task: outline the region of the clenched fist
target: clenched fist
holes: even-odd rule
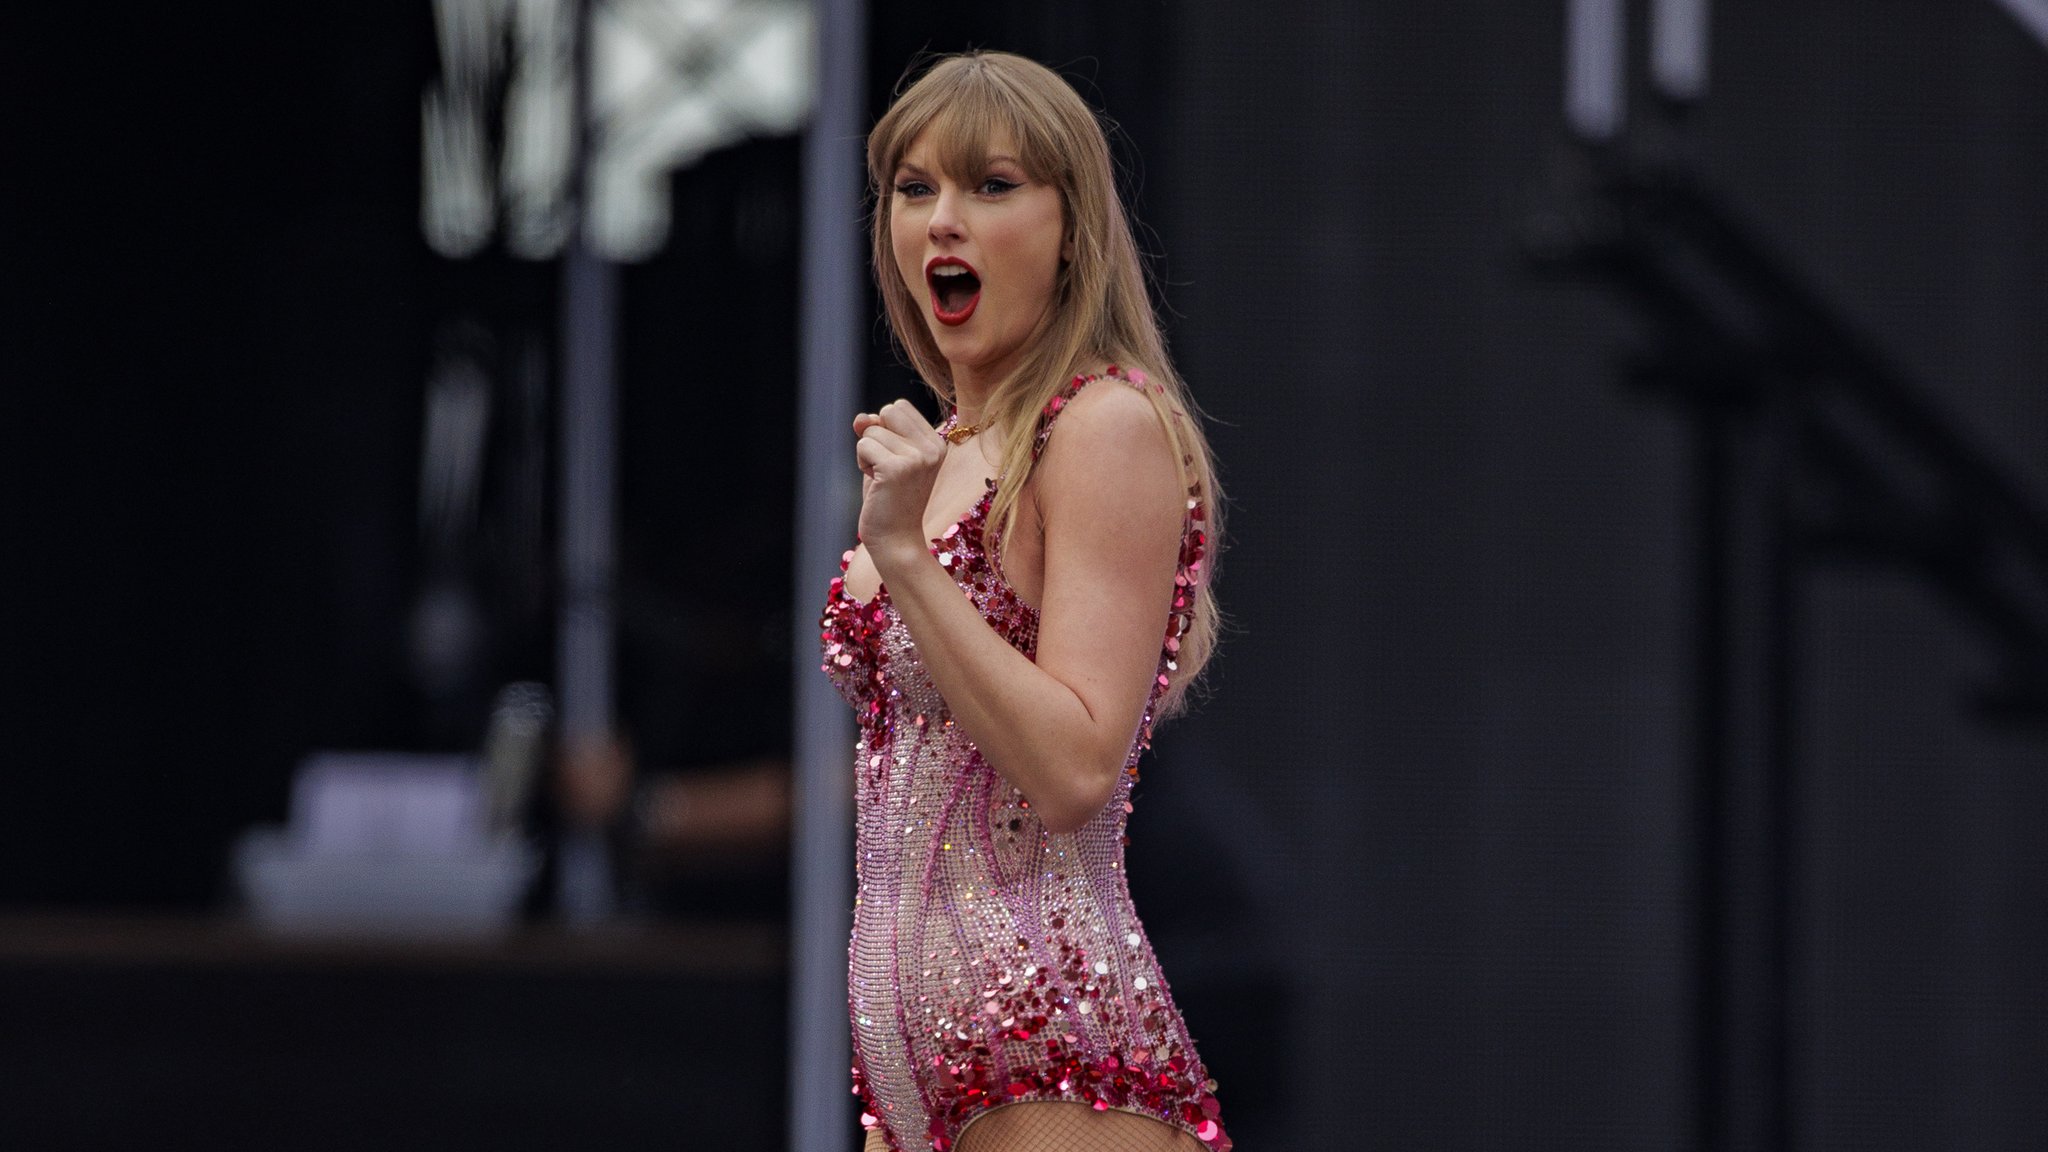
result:
[[[922,522],[934,483],[949,444],[910,402],[899,399],[883,407],[878,414],[857,414],[852,427],[858,437],[856,456],[863,475],[863,501],[858,524],[859,537],[885,579],[892,568],[927,551]]]

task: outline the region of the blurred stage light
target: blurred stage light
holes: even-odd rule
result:
[[[2044,47],[2048,49],[2048,0],[1998,0]]]
[[[592,15],[592,100],[588,235],[598,254],[612,260],[644,259],[660,248],[668,233],[667,174],[749,134],[787,134],[803,125],[814,95],[811,5],[790,0],[596,0]],[[575,6],[572,0],[434,0],[442,75],[422,96],[422,229],[433,250],[452,258],[472,257],[501,235],[509,252],[527,259],[559,256],[569,237],[574,152]],[[499,156],[490,154],[493,139],[502,139]]]

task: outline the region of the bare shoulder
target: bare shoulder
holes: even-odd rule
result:
[[[1171,445],[1154,402],[1129,381],[1105,376],[1088,384],[1068,399],[1053,426],[1038,468],[1051,496],[1071,488],[1147,495],[1155,487],[1170,502],[1178,491],[1178,473]]]

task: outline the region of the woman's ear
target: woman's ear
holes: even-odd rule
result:
[[[1075,250],[1075,237],[1070,230],[1064,238],[1061,253],[1061,264],[1070,264],[1074,258]]]

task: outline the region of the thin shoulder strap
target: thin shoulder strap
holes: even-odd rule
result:
[[[1179,648],[1179,636],[1193,626],[1192,602],[1197,588],[1204,583],[1202,568],[1207,553],[1206,496],[1198,481],[1189,487],[1183,520],[1182,547],[1176,578],[1176,589],[1164,667],[1170,672]],[[1041,412],[1032,451],[1034,463],[1045,449],[1054,421],[1078,392],[1097,379],[1113,378],[1142,391],[1149,386],[1157,390],[1142,370],[1121,368],[1111,363],[1102,374],[1080,374],[1075,376],[1050,399]],[[1162,671],[1160,688],[1166,685]]]
[[[1113,378],[1142,389],[1147,380],[1142,371],[1134,369],[1127,371],[1112,363],[1100,374],[1077,374],[1050,399],[1041,412],[1032,449],[1032,458],[1034,462],[1042,455],[1048,441],[1054,421],[1076,394],[1088,384],[1098,379]]]

